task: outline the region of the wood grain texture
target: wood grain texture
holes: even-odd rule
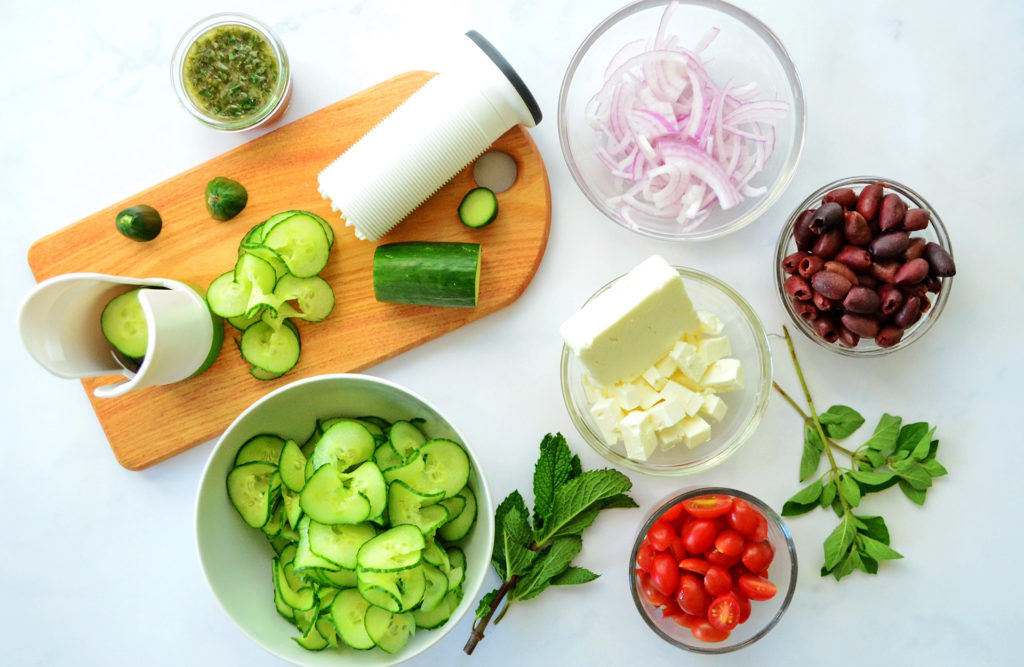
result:
[[[317,191],[317,173],[433,76],[427,72],[408,72],[300,119],[156,185],[37,241],[29,250],[28,261],[37,281],[68,272],[90,271],[141,278],[154,277],[174,278],[204,287],[234,265],[239,241],[248,229],[278,211],[308,209],[331,222],[337,233],[330,260],[322,275],[336,290],[336,308],[324,322],[297,322],[303,350],[297,367],[276,381],[258,381],[251,377],[231,338],[238,333],[228,325],[222,353],[206,374],[172,385],[149,388],[111,399],[94,398],[92,388],[116,380],[112,377],[84,379],[83,385],[119,463],[132,470],[145,468],[219,435],[251,402],[293,380],[325,373],[360,371],[511,304],[522,294],[534,275],[547,245],[551,214],[550,191],[544,163],[530,135],[518,125],[493,144],[516,159],[518,181],[499,196],[499,219],[481,230],[472,230],[459,223],[456,210],[461,197],[474,185],[470,168],[464,170],[382,239],[381,243],[418,240],[476,242],[483,244],[479,306],[474,309],[452,309],[378,303],[372,293],[372,256],[377,243],[357,240]],[[228,176],[246,185],[249,203],[239,217],[224,223],[210,219],[203,200],[204,185],[214,176]],[[159,209],[165,222],[161,235],[149,244],[122,238],[113,227],[117,211],[141,202]]]

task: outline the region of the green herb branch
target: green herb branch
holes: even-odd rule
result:
[[[877,574],[879,561],[903,558],[901,554],[890,547],[890,535],[882,517],[857,515],[853,510],[859,506],[864,496],[898,485],[904,495],[917,504],[922,505],[933,479],[947,474],[946,469],[936,460],[938,441],[932,439],[936,429],[923,422],[903,424],[900,417],[883,414],[869,439],[852,451],[836,442],[848,438],[865,423],[864,416],[846,405],[833,405],[821,414],[817,412],[788,330],[784,325],[785,338],[808,408],[807,412],[775,382],[774,387],[804,420],[804,442],[799,478],[803,483],[818,471],[822,454],[827,454],[829,469],[787,501],[782,510],[782,516],[795,516],[809,512],[816,507],[831,507],[841,522],[825,540],[822,576],[831,574],[838,580],[858,569],[869,574]],[[845,454],[850,460],[850,467],[838,466],[833,452]]]
[[[483,596],[476,611],[477,618],[464,651],[471,655],[493,617],[497,625],[513,601],[524,601],[535,597],[552,585],[576,585],[594,581],[599,575],[585,568],[573,566],[571,561],[582,549],[582,535],[603,509],[638,507],[627,493],[631,487],[631,480],[619,471],[610,469],[583,471],[579,457],[571,453],[563,436],[548,434],[542,441],[533,479],[534,505],[532,517],[521,494],[515,490],[498,505],[495,515],[495,539],[492,564],[503,585]]]

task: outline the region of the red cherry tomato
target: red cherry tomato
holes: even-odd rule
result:
[[[702,617],[696,616],[685,612],[681,612],[670,617],[677,622],[681,626],[692,629],[696,624],[704,620]]]
[[[717,565],[710,565],[704,577],[703,584],[706,591],[711,597],[718,597],[726,594],[731,590],[733,583],[732,578],[726,569]]]
[[[646,599],[652,604],[659,607],[667,604],[671,601],[671,597],[662,593],[654,586],[648,573],[644,572],[639,572],[638,577],[640,590]]]
[[[738,588],[734,586],[730,594],[737,600],[740,610],[739,623],[743,623],[750,617],[752,608],[749,599],[740,592]]]
[[[649,541],[645,540],[641,545],[638,551],[637,558],[637,567],[638,569],[649,573],[656,553]]]
[[[764,516],[757,512],[757,525],[754,531],[748,536],[751,541],[758,542],[766,540],[768,535],[768,526],[767,521]]]
[[[659,521],[665,521],[669,523],[674,523],[683,517],[684,509],[681,503],[679,503],[665,511],[660,518]]]
[[[749,571],[757,573],[767,570],[773,559],[774,552],[770,544],[766,541],[759,542],[749,542],[744,548],[741,558],[743,564]]]
[[[687,525],[683,528],[682,539],[684,547],[691,553],[696,554],[702,553],[707,550],[713,545],[717,532],[717,528],[714,521],[707,519],[698,519]]]
[[[676,536],[674,530],[671,525],[666,522],[659,520],[649,529],[646,539],[650,542],[654,549],[660,552],[668,550],[672,539]]]
[[[661,609],[662,616],[667,618],[675,615],[684,613],[678,606],[675,600],[670,598],[666,604]]]
[[[744,537],[738,532],[732,529],[726,529],[718,534],[714,542],[716,550],[728,556],[737,556],[742,554],[744,549],[745,543]]]
[[[718,565],[726,568],[730,568],[740,562],[740,554],[730,555],[723,553],[712,547],[705,554],[705,558],[711,565]]]
[[[704,588],[702,579],[696,575],[687,572],[680,577],[679,586],[676,596],[676,602],[683,611],[700,617],[705,617],[710,599]]]
[[[748,573],[739,577],[738,584],[740,591],[750,599],[761,601],[771,599],[777,593],[777,587],[772,582],[765,578],[757,575]]]
[[[682,502],[686,510],[692,515],[700,519],[708,519],[722,516],[729,512],[733,503],[733,499],[731,496],[711,494],[709,495],[701,496],[688,499]]]
[[[740,614],[740,606],[738,601],[730,595],[722,595],[714,599],[710,604],[708,608],[707,619],[710,624],[719,630],[726,631],[730,631],[738,625]]]
[[[660,553],[655,556],[650,573],[653,586],[665,595],[671,597],[676,591],[680,579],[677,561],[671,554],[665,553]]]
[[[732,508],[728,516],[729,523],[732,528],[744,535],[749,537],[756,528],[758,512],[745,501],[735,497]]]
[[[675,558],[677,562],[687,558],[688,554],[680,536],[674,536],[673,540],[671,541],[669,551]]]
[[[708,572],[710,565],[707,561],[699,558],[686,558],[679,561],[679,568],[703,576]]]
[[[730,632],[717,629],[706,620],[702,620],[691,628],[691,632],[696,639],[706,642],[720,642],[725,640],[730,636]]]

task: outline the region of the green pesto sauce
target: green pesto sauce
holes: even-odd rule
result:
[[[262,35],[245,26],[229,25],[216,27],[202,34],[190,47],[184,62],[184,79],[186,91],[194,103],[207,114],[226,119],[239,119],[258,114],[274,101],[272,97],[279,75],[276,58],[270,45]]]

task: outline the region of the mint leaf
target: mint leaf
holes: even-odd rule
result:
[[[851,507],[856,507],[860,504],[861,494],[860,488],[854,479],[847,474],[840,475],[840,492],[842,496]]]
[[[821,457],[824,452],[824,446],[815,428],[812,423],[808,422],[805,426],[804,433],[804,444],[803,453],[800,464],[799,481],[803,482],[814,474],[818,469]]]
[[[933,437],[936,427],[932,427],[918,442],[911,451],[911,457],[919,461],[928,457],[931,449],[932,435]]]
[[[895,452],[906,452],[908,456],[922,438],[928,431],[928,424],[924,422],[917,422],[912,424],[904,425],[901,429],[895,447]]]
[[[868,574],[877,574],[879,565],[877,560],[868,556],[861,552],[861,570]]]
[[[490,612],[490,607],[495,597],[498,593],[500,589],[494,589],[482,597],[475,612],[475,616],[478,618],[485,618]]]
[[[500,579],[506,580],[511,576],[506,573],[505,540],[504,528],[506,515],[513,509],[519,510],[525,516],[529,514],[522,496],[517,491],[513,491],[497,507],[495,513],[495,529],[494,548],[492,554],[492,564]]]
[[[823,509],[832,505],[836,498],[836,484],[829,478],[828,482],[823,484],[822,494],[820,498],[820,504]]]
[[[817,506],[823,490],[820,478],[797,493],[784,503],[782,510],[782,516],[797,516],[811,511]]]
[[[867,449],[882,453],[881,459],[884,459],[895,447],[900,432],[901,418],[887,414],[882,415],[871,437],[861,446]],[[872,461],[877,468],[881,464],[881,460],[875,464],[875,460],[872,456]]]
[[[922,468],[933,478],[942,476],[948,474],[948,472],[936,459],[929,459],[922,462]]]
[[[912,464],[908,466],[900,466],[896,473],[900,477],[901,482],[905,482],[915,489],[923,492],[932,485],[931,476],[922,465],[913,459],[906,459]]]
[[[925,491],[917,489],[905,480],[900,478],[899,485],[905,496],[918,505],[923,505],[925,500]]]
[[[555,490],[552,514],[536,538],[537,544],[544,544],[549,540],[578,515],[595,503],[626,492],[632,487],[631,480],[620,472],[611,468],[582,472],[579,477],[569,481]]]
[[[599,575],[585,568],[573,566],[572,565],[551,580],[551,585],[577,585],[587,583],[596,579]]]
[[[856,529],[849,514],[845,514],[836,529],[825,539],[824,546],[825,566],[830,570],[840,562],[848,552],[856,534]]]
[[[856,481],[873,486],[884,484],[894,477],[894,473],[869,471],[852,471],[850,474]]]
[[[858,529],[860,533],[881,542],[887,546],[890,542],[890,538],[888,530],[883,518],[879,516],[857,516]]]
[[[535,529],[541,529],[543,522],[551,516],[555,490],[569,480],[572,469],[572,454],[562,434],[547,434],[540,443],[540,455],[536,464],[533,479],[534,502],[533,523]]]
[[[884,543],[863,535],[859,537],[861,548],[865,554],[878,561],[883,560],[891,560],[904,558],[903,556]]]
[[[574,479],[579,476],[582,472],[582,467],[580,459],[578,455],[574,454],[573,455],[570,461],[570,471],[569,478]]]
[[[849,436],[862,426],[865,420],[856,410],[844,405],[833,405],[825,412],[819,415],[819,420],[827,436],[836,439],[842,439]]]
[[[530,550],[533,534],[528,522],[528,515],[519,508],[511,508],[504,517],[503,526],[503,549],[505,561],[505,572],[508,578],[526,573],[536,558],[536,552]]]
[[[527,600],[533,598],[550,585],[552,579],[568,568],[572,560],[582,550],[582,539],[577,536],[570,536],[553,539],[551,546],[519,581],[513,589],[510,598],[517,600]]]
[[[857,568],[860,561],[859,553],[855,551],[848,551],[839,563],[833,568],[831,572],[837,581],[850,574]]]

